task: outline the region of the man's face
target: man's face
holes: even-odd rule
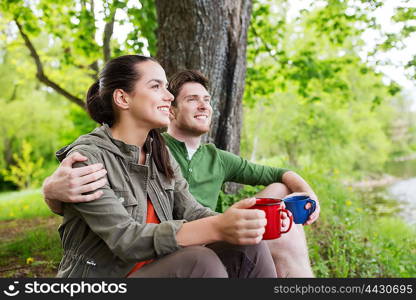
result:
[[[175,100],[176,106],[171,106],[171,122],[169,126],[172,126],[181,131],[194,136],[198,136],[207,133],[210,128],[212,113],[212,108],[210,102],[211,98],[208,92],[201,84],[193,82],[188,82],[183,85]]]

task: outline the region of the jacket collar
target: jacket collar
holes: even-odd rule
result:
[[[123,154],[128,155],[132,152],[138,152],[140,155],[140,147],[134,145],[128,144],[120,140],[115,139],[112,135],[111,130],[111,129],[108,124],[103,124],[103,126],[101,127],[103,131],[113,144],[115,144],[118,148]],[[152,148],[153,138],[149,136],[148,136],[145,142],[146,148],[146,164],[148,159],[148,158],[152,153]]]
[[[112,136],[110,127],[106,123],[104,125],[96,129],[90,133],[79,137],[78,139],[71,144],[57,151],[56,155],[58,160],[62,161],[66,156],[69,151],[73,148],[78,145],[90,145],[92,144],[100,148],[106,149],[106,150],[111,152],[120,157],[135,160],[135,164],[139,161],[140,147],[133,145],[126,144],[122,141],[116,139]],[[152,153],[152,145],[153,139],[149,136],[146,141],[146,165],[150,164],[149,163],[149,159]]]

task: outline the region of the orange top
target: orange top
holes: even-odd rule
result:
[[[157,216],[153,206],[150,200],[148,198],[147,203],[147,214],[146,223],[152,223],[159,224],[160,222],[159,218]],[[127,275],[126,277],[130,276],[130,275],[138,270],[145,265],[152,262],[154,260],[152,259],[148,260],[147,260],[136,263],[136,264],[132,269]]]
[[[159,218],[157,216],[153,206],[150,200],[148,198],[147,203],[147,214],[146,223],[152,223],[159,224],[160,222]]]

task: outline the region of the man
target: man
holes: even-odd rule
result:
[[[208,92],[208,80],[198,71],[186,70],[173,75],[169,84],[169,90],[175,97],[170,110],[171,114],[171,122],[167,131],[163,135],[171,152],[181,167],[182,172],[189,184],[190,191],[201,204],[215,210],[220,190],[223,183],[228,181],[252,185],[265,185],[266,187],[255,196],[262,197],[283,198],[291,193],[297,192],[307,194],[317,202],[317,208],[305,224],[312,224],[319,216],[320,209],[317,197],[309,185],[296,173],[288,170],[263,166],[251,163],[236,155],[219,149],[212,144],[201,144],[201,136],[210,130],[212,111],[210,103],[211,98]],[[77,161],[86,160],[81,155],[76,154],[64,160],[52,176],[45,180],[43,189],[46,201],[53,211],[58,213],[62,210],[60,201],[67,202],[74,202],[91,201],[100,197],[100,191],[84,195],[82,194],[94,191],[106,183],[105,176],[106,172],[101,165],[92,165],[72,170],[72,164]],[[308,255],[305,235],[302,225],[294,225],[290,231],[278,239],[267,241],[275,263],[278,277],[313,277]]]

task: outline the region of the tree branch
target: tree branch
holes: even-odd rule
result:
[[[93,73],[91,76],[95,81],[98,80],[99,70],[98,62],[96,59],[94,62],[89,65],[89,68],[94,71],[94,75]],[[90,0],[90,12],[93,18],[93,19],[95,23],[95,4],[94,0]],[[91,39],[94,40],[95,40],[95,26],[93,32],[91,32]]]
[[[29,38],[24,32],[22,27],[20,23],[15,18],[14,20],[24,41],[26,46],[29,50],[31,55],[34,60],[36,65],[37,71],[36,75],[39,81],[50,87],[60,94],[65,97],[72,102],[85,109],[85,104],[83,100],[73,95],[69,92],[51,80],[46,76],[44,72],[43,65],[37,52]]]
[[[261,41],[266,50],[272,59],[273,59],[280,64],[281,64],[280,60],[272,53],[272,49],[271,48],[261,35],[259,35],[254,27],[255,26],[251,26],[251,28],[250,28],[253,32],[254,36],[258,37]]]
[[[111,44],[110,46],[111,38],[113,33],[115,18],[115,16],[117,8],[110,8],[110,12],[109,21],[105,24],[103,40],[103,52],[104,62],[106,62],[110,60],[111,56]]]
[[[94,72],[95,73],[90,76],[95,80],[99,80],[98,79],[99,70],[98,61],[94,61],[93,63],[89,65],[89,68],[93,70]]]

